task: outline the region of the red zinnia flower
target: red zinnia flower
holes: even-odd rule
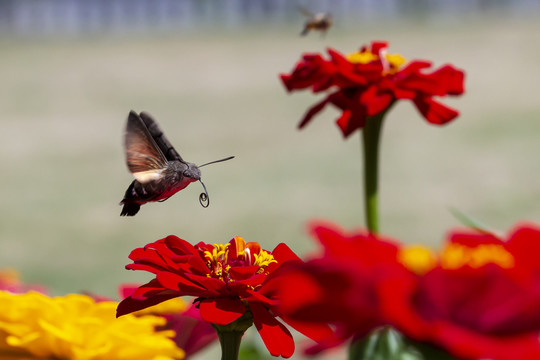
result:
[[[143,247],[133,250],[129,257],[135,262],[126,266],[127,269],[150,271],[157,277],[136,290],[133,294],[122,301],[118,307],[117,314],[119,316],[136,311],[178,296],[195,296],[203,320],[216,325],[227,325],[238,319],[248,312],[252,314],[254,324],[270,353],[275,356],[290,357],[294,351],[294,343],[291,333],[275,316],[279,316],[296,329],[312,339],[319,340],[329,336],[330,330],[327,326],[306,327],[283,318],[277,311],[278,300],[273,287],[267,285],[269,279],[278,277],[283,264],[302,261],[284,244],[279,244],[271,253],[262,249],[258,243],[247,243],[240,237],[235,237],[226,245],[210,245],[201,242],[194,246],[175,236],[169,236]]]
[[[540,248],[540,226],[524,225],[517,227],[506,242],[491,234],[468,232],[454,232],[444,250],[439,255],[421,246],[406,246],[361,232],[347,233],[333,226],[315,225],[312,230],[324,248],[324,254],[316,259],[294,265],[288,274],[277,279],[281,290],[281,311],[297,321],[331,323],[336,324],[338,339],[344,340],[352,335],[360,339],[377,327],[385,325],[394,327],[410,339],[430,343],[463,360],[531,360],[540,358],[540,264],[537,259]],[[337,342],[320,345],[334,345]]]
[[[363,127],[367,118],[378,115],[387,110],[396,100],[405,99],[411,100],[429,123],[440,125],[455,119],[459,112],[433,99],[437,96],[458,95],[463,93],[464,72],[450,65],[445,65],[429,74],[423,71],[431,66],[430,61],[416,60],[405,65],[406,61],[400,54],[386,54],[387,42],[372,42],[371,47],[364,46],[360,51],[346,56],[331,48],[327,49],[330,59],[325,59],[319,54],[304,54],[302,60],[298,62],[291,74],[281,74],[281,78],[288,91],[311,88],[314,93],[330,91],[326,98],[309,109],[300,123],[300,129],[304,126],[329,103],[342,110],[341,116],[336,120],[345,138],[355,131]]]
[[[524,360],[540,358],[540,271],[540,267],[536,257],[540,250],[540,227],[527,225],[518,227],[511,233],[508,241],[504,241],[491,234],[468,232],[454,232],[437,262],[414,276],[401,274],[380,284],[381,306],[388,320],[407,336],[416,340],[430,342],[445,349],[460,359]]]

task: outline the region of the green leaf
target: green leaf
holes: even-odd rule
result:
[[[350,360],[425,360],[417,350],[411,347],[404,339],[403,335],[394,329],[389,327],[384,327],[375,330],[368,336],[353,343],[350,348],[349,357]]]
[[[374,331],[369,335],[352,343],[349,352],[349,360],[456,360],[454,358],[440,349],[425,343],[416,342],[406,338],[398,331],[390,327],[382,327]]]
[[[481,232],[494,235],[500,237],[499,231],[495,230],[482,222],[467,215],[457,209],[453,207],[449,207],[449,210],[459,222],[468,227]]]

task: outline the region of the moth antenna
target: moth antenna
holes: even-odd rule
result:
[[[201,193],[199,196],[199,201],[202,207],[207,208],[209,205],[209,196],[206,188],[204,183],[199,178],[199,180],[202,185],[204,189],[204,193]]]
[[[197,166],[199,167],[199,168],[207,165],[216,163],[226,161],[234,158],[236,156],[229,156],[229,157],[222,159],[209,162],[202,165]],[[203,185],[204,187],[204,184]]]

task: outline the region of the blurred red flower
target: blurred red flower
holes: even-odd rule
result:
[[[381,307],[388,320],[407,336],[413,339],[432,343],[445,349],[458,358],[463,359],[523,360],[540,358],[540,275],[540,264],[535,257],[540,251],[540,227],[532,225],[520,225],[512,231],[507,241],[490,234],[467,231],[452,232],[436,266],[415,276],[396,276],[380,284]]]
[[[315,350],[334,345],[352,336],[359,339],[381,325],[393,326],[411,340],[429,343],[443,349],[457,358],[467,360],[487,359],[498,360],[529,360],[540,359],[540,264],[535,257],[540,251],[540,227],[532,225],[519,225],[505,241],[491,234],[459,231],[451,234],[447,245],[439,255],[421,246],[405,246],[388,239],[362,232],[347,233],[333,225],[313,224],[312,232],[325,248],[322,255],[305,263],[290,266],[290,273],[275,280],[280,290],[282,312],[291,318],[309,323],[323,322],[336,325],[338,341],[320,344]]]
[[[275,284],[280,290],[280,310],[295,320],[312,324],[320,322],[332,324],[336,330],[335,336],[307,350],[311,354],[339,344],[346,340],[352,335],[363,336],[384,323],[379,307],[376,284],[384,279],[389,270],[396,267],[406,269],[397,261],[398,247],[394,241],[388,238],[383,238],[372,233],[361,231],[347,232],[332,224],[319,222],[314,222],[310,227],[311,232],[323,246],[323,254],[305,263],[297,263],[286,266],[286,275],[274,280]]]
[[[266,286],[269,279],[279,276],[281,265],[302,261],[284,244],[279,244],[271,253],[262,249],[258,243],[251,242],[247,243],[240,237],[234,237],[229,243],[224,245],[199,243],[194,246],[175,236],[169,236],[165,238],[132,251],[129,258],[135,262],[126,266],[127,269],[148,271],[155,274],[156,278],[141,286],[121,302],[117,310],[117,316],[140,310],[178,296],[195,296],[202,319],[212,324],[227,325],[238,319],[247,312],[252,313],[253,321],[264,343],[273,356],[290,357],[294,351],[294,343],[291,333],[275,316],[280,316],[285,322],[315,341],[331,335],[330,329],[325,326],[308,327],[288,320],[279,314],[276,307],[278,300],[272,286]]]
[[[405,58],[398,54],[388,54],[386,50],[388,44],[384,42],[372,42],[370,47],[365,46],[355,53],[344,55],[331,48],[327,49],[330,58],[326,59],[320,54],[304,54],[290,74],[281,74],[281,79],[288,91],[310,88],[315,93],[331,91],[326,97],[309,109],[300,123],[300,129],[304,126],[329,103],[340,109],[342,113],[336,122],[345,137],[363,127],[367,118],[384,113],[396,100],[405,99],[411,100],[429,123],[440,125],[455,119],[459,112],[433,99],[437,96],[459,95],[464,92],[464,72],[450,65],[445,65],[438,69],[429,73],[423,72],[432,65],[430,61],[416,60],[406,64]]]

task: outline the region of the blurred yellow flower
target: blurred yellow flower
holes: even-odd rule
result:
[[[183,359],[184,351],[178,348],[170,338],[176,334],[172,330],[156,331],[156,326],[163,326],[167,322],[161,317],[148,315],[140,316],[128,315],[115,319],[117,302],[95,302],[90,296],[75,294],[51,298],[36,292],[17,295],[0,290],[0,359],[19,357],[38,357],[42,359],[97,360],[164,360]]]

